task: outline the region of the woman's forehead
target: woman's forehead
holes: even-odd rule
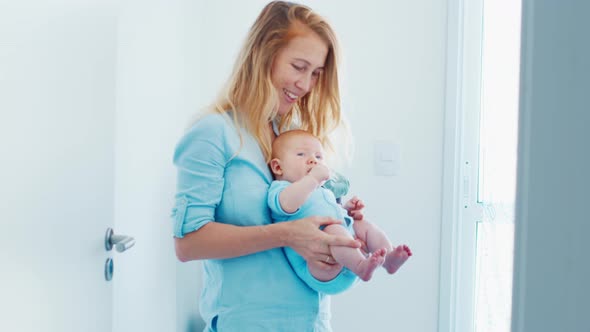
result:
[[[301,61],[314,68],[320,68],[324,66],[328,52],[328,46],[315,32],[311,31],[304,34],[300,34],[292,38],[283,50],[283,54],[293,60]]]

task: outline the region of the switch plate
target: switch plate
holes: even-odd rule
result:
[[[374,165],[375,175],[380,176],[394,176],[399,175],[400,169],[400,150],[399,145],[387,140],[381,140],[375,142],[374,147]]]

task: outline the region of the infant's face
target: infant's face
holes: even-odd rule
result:
[[[309,173],[312,168],[318,164],[324,164],[324,150],[319,140],[312,136],[307,136],[299,135],[289,139],[286,143],[280,157],[280,162],[283,173],[281,179],[291,182],[294,182],[299,180]]]

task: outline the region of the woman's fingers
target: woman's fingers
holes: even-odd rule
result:
[[[315,217],[314,221],[318,227],[321,226],[326,226],[334,224],[342,224],[342,221],[328,217]]]
[[[352,238],[344,236],[334,235],[329,235],[329,237],[327,243],[330,246],[343,246],[355,248],[360,248],[362,244],[358,241]]]
[[[357,241],[349,237],[337,235],[331,235],[324,233],[326,239],[325,244],[326,249],[329,253],[329,246],[345,246],[349,247],[358,248],[362,245]],[[329,217],[317,217],[315,222],[316,222],[318,226],[326,226],[334,224],[342,224],[342,221],[340,220],[333,219]]]
[[[365,242],[357,237],[355,235],[355,240],[357,240],[360,244],[361,242],[361,247],[359,248],[364,255],[368,255],[369,251],[367,246]]]
[[[342,221],[327,217],[321,217],[317,216],[298,220],[292,223],[293,230],[289,246],[305,259],[308,263],[312,262],[320,268],[324,265],[329,268],[336,263],[331,254],[330,246],[345,246],[355,248],[359,248],[362,244],[350,237],[339,235],[332,235],[327,233],[320,229],[320,226],[325,226],[337,224],[342,224]]]
[[[335,262],[329,263],[319,260],[315,260],[313,261],[308,261],[308,265],[313,265],[316,269],[320,269],[326,271],[338,271],[342,269],[342,265]]]

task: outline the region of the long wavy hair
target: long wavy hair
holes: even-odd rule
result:
[[[271,73],[273,62],[280,50],[286,46],[292,38],[296,36],[301,24],[316,33],[329,47],[323,70],[314,88],[307,94],[299,99],[290,112],[282,117],[279,124],[280,131],[295,126],[307,131],[317,137],[328,150],[335,150],[328,135],[342,123],[338,72],[337,68],[339,47],[335,34],[328,22],[305,5],[281,1],[273,1],[266,5],[250,29],[246,40],[240,52],[229,80],[210,110],[225,115],[229,112],[234,112],[233,118],[238,128],[243,126],[257,140],[267,162],[271,159],[272,136],[268,125],[277,115],[279,104],[279,97],[271,79]],[[241,134],[240,140],[243,145]]]

